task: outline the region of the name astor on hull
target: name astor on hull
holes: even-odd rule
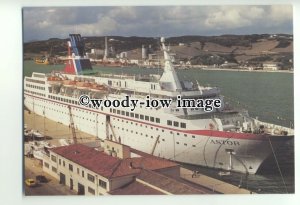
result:
[[[210,142],[210,144],[226,145],[233,146],[240,146],[240,142],[239,141],[223,140],[215,139],[211,139]]]

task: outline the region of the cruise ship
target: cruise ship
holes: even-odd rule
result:
[[[48,73],[48,74],[33,72],[31,77],[24,77],[24,105],[32,112],[68,126],[73,125],[77,129],[95,136],[102,140],[107,139],[114,140],[138,150],[157,156],[179,162],[219,169],[245,173],[255,174],[265,159],[273,153],[275,149],[294,137],[294,130],[289,128],[260,121],[249,116],[247,111],[232,108],[225,103],[218,87],[203,87],[196,82],[180,81],[174,68],[168,50],[165,45],[165,39],[161,38],[161,47],[164,54],[164,70],[162,75],[135,76],[92,73],[92,66],[85,54],[84,42],[80,34],[70,34],[68,45],[69,57],[64,71]],[[83,106],[79,104],[79,97],[83,95],[98,99],[122,100],[126,95],[134,99],[144,100],[148,96],[154,99],[172,99],[172,105],[167,108],[160,107],[150,108],[143,106],[137,106],[133,111],[126,107],[103,107]],[[221,99],[222,106],[207,113],[203,108],[176,108],[177,95],[184,99]],[[112,150],[113,153],[119,150]]]

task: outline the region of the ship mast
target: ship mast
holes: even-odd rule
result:
[[[164,67],[164,72],[161,77],[160,80],[160,84],[162,88],[162,89],[170,91],[181,91],[182,89],[181,84],[179,80],[176,72],[171,61],[171,58],[165,45],[165,39],[163,36],[161,39],[163,54],[164,52],[164,62],[165,60]]]

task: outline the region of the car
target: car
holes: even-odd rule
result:
[[[25,180],[25,184],[29,187],[34,187],[38,184],[37,183],[34,179],[29,178]]]
[[[36,181],[40,182],[41,183],[47,183],[49,180],[43,175],[37,175],[36,177]]]

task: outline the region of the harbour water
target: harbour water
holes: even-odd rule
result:
[[[257,117],[261,120],[289,127],[293,127],[294,121],[293,73],[278,73],[274,72],[270,73],[258,72],[240,72],[236,71],[204,70],[193,69],[191,70],[178,70],[178,75],[180,79],[193,80],[198,81],[200,85],[207,85],[220,87],[222,93],[227,101],[235,107],[244,108],[249,111],[250,116]],[[249,175],[234,173],[228,176],[219,176],[219,171],[206,168],[187,165],[182,165],[195,170],[199,170],[203,173],[216,178],[220,178],[230,183],[244,187],[259,193],[294,193],[294,142],[290,141],[279,148],[275,153],[279,163],[279,169],[274,159],[274,155],[269,157],[256,175]],[[104,73],[129,74],[160,74],[163,70],[155,69],[119,67],[115,68],[111,67],[107,67],[93,66],[95,71]],[[41,72],[48,73],[54,70],[63,70],[64,65],[38,65],[31,61],[24,61],[24,76],[31,76],[31,72]],[[278,169],[282,172],[282,177]]]

